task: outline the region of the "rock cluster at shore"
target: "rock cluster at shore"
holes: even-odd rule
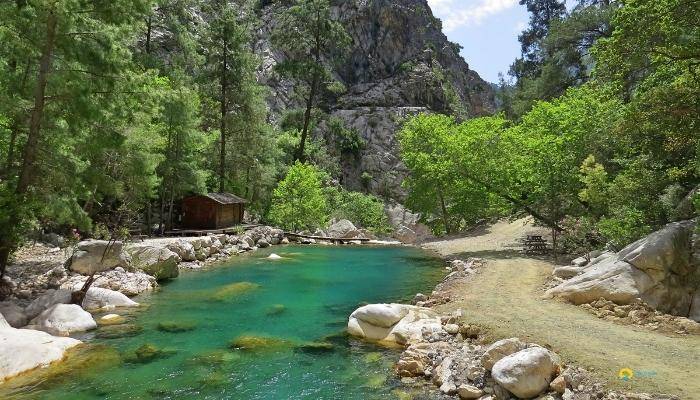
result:
[[[446,287],[453,280],[477,273],[483,264],[483,260],[474,259],[466,261],[456,260],[450,263],[448,275],[429,296],[418,294],[414,300],[417,305],[387,304],[372,304],[357,308],[348,319],[348,332],[354,336],[381,343],[404,346],[404,351],[395,366],[395,372],[406,386],[430,386],[446,395],[462,399],[498,400],[521,399],[556,400],[594,399],[611,400],[665,399],[677,399],[672,396],[666,396],[626,393],[608,390],[584,369],[566,365],[553,350],[537,344],[524,342],[518,338],[510,338],[488,344],[482,331],[478,326],[462,323],[462,316],[466,309],[447,315],[440,315],[424,305],[442,304],[449,301],[441,288]]]

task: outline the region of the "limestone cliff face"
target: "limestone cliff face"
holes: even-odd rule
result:
[[[479,77],[460,56],[458,46],[448,41],[442,31],[440,21],[433,16],[426,0],[349,0],[334,2],[334,13],[344,25],[352,40],[351,47],[345,53],[343,59],[332,64],[335,76],[348,90],[340,96],[325,93],[321,106],[327,113],[344,121],[346,126],[357,131],[366,144],[359,154],[338,154],[342,164],[342,184],[353,190],[367,189],[375,193],[402,200],[405,195],[399,185],[408,172],[400,160],[396,134],[402,121],[408,116],[427,111],[434,112],[454,113],[464,118],[489,114],[495,111],[494,93],[490,85]],[[275,25],[274,5],[262,9],[262,26],[259,31],[255,51],[264,58],[259,79],[271,88],[269,104],[274,118],[279,118],[285,110],[299,108],[300,104],[292,84],[279,79],[273,71],[274,65],[285,57],[284,52],[271,47],[269,40],[270,34]],[[336,138],[320,123],[314,135],[324,138],[332,148]]]

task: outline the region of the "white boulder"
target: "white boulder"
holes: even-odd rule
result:
[[[421,340],[424,334],[444,332],[439,316],[433,311],[427,308],[398,304],[372,304],[358,308],[352,313],[348,322],[348,331],[351,335],[371,340],[401,344],[411,343]]]
[[[177,242],[171,243],[166,247],[170,250],[177,254],[181,259],[183,261],[189,262],[196,261],[196,253],[195,248],[192,243],[184,240],[178,240]]]
[[[562,298],[576,304],[589,303],[602,297],[619,304],[630,304],[640,299],[662,312],[686,317],[691,316],[688,311],[693,309],[694,295],[700,288],[700,261],[694,248],[700,239],[700,235],[693,235],[696,227],[696,221],[684,221],[670,224],[658,231],[628,246],[616,254],[605,253],[590,262],[580,274],[547,291],[548,296]]]
[[[123,243],[119,241],[88,240],[78,243],[76,250],[73,255],[67,262],[70,270],[85,275],[90,275],[96,272],[100,272],[110,270],[116,267],[127,267],[129,264],[129,257],[123,250]]]
[[[533,398],[548,389],[549,385],[559,368],[559,361],[557,356],[545,348],[539,347],[531,347],[500,359],[492,368],[492,375],[495,381],[501,386],[519,398],[524,399]]]
[[[501,340],[494,343],[487,348],[481,358],[481,362],[484,368],[491,370],[494,365],[500,360],[505,357],[520,351],[526,348],[527,344],[521,341],[517,338],[510,338]]]
[[[118,307],[138,307],[139,304],[130,299],[122,293],[103,288],[91,287],[88,291],[83,301],[82,305],[85,310],[89,310],[110,309]]]
[[[50,289],[36,299],[25,308],[24,312],[28,319],[33,319],[41,313],[51,307],[57,304],[67,304],[71,302],[72,290],[68,289]]]
[[[145,272],[160,281],[177,277],[179,274],[178,264],[181,260],[177,254],[166,248],[149,245],[134,245],[127,249],[132,259],[132,266]]]
[[[343,238],[350,239],[355,238],[360,236],[361,234],[354,224],[348,220],[343,219],[334,223],[327,229],[326,234],[328,237],[337,238]]]
[[[91,314],[82,309],[80,306],[72,304],[56,304],[40,314],[30,322],[29,326],[34,329],[44,331],[53,335],[60,336],[68,336],[73,333],[95,329],[97,325]]]
[[[66,350],[80,344],[79,340],[69,338],[52,336],[47,333],[35,330],[10,328],[12,327],[2,325],[4,320],[0,317],[0,364],[0,383],[19,374],[38,368],[47,366],[52,363],[63,359]]]

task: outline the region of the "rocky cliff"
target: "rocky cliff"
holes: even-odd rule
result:
[[[357,132],[365,144],[357,154],[338,154],[342,164],[341,181],[347,187],[354,190],[367,189],[374,193],[401,200],[405,195],[400,185],[407,172],[400,160],[396,135],[397,129],[406,117],[425,111],[451,113],[465,118],[493,113],[495,109],[493,89],[473,71],[459,54],[459,46],[448,41],[442,30],[441,22],[434,17],[426,0],[349,0],[334,2],[334,12],[344,25],[352,40],[351,46],[340,61],[332,64],[335,78],[346,86],[347,91],[341,95],[325,94],[321,106],[326,113],[345,122],[345,127]],[[273,66],[285,57],[284,51],[272,48],[269,38],[275,24],[275,5],[265,5],[262,10],[262,23],[256,44],[256,52],[264,58],[259,79],[271,88],[269,104],[274,118],[279,120],[285,111],[300,107],[299,98],[295,97],[293,85],[280,79],[274,72]],[[314,133],[317,138],[322,138],[334,149],[337,139],[321,122]]]

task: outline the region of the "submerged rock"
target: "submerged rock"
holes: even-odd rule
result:
[[[266,311],[266,315],[270,316],[274,316],[282,314],[286,311],[286,306],[282,304],[276,304],[272,306]]]
[[[192,331],[196,329],[197,325],[195,322],[183,321],[166,321],[158,324],[157,329],[160,331],[172,333],[178,333]]]
[[[116,314],[107,314],[97,320],[98,325],[102,326],[105,325],[117,325],[122,324],[126,322],[126,318],[120,315]]]
[[[249,335],[241,335],[232,340],[229,344],[229,347],[233,349],[255,352],[264,351],[273,351],[291,347],[291,343],[287,340],[279,338]]]
[[[135,350],[125,358],[126,361],[136,363],[148,363],[154,361],[158,359],[167,357],[175,354],[175,351],[170,349],[166,350],[161,349],[150,343],[146,343]]]
[[[121,324],[117,325],[111,325],[105,326],[100,328],[95,335],[96,338],[105,339],[115,339],[127,337],[131,337],[140,335],[143,331],[143,327],[133,324]]]
[[[259,288],[260,286],[259,284],[248,282],[238,282],[226,285],[216,290],[211,296],[212,300],[223,301],[234,298],[238,296]]]
[[[310,342],[299,345],[297,348],[299,351],[307,353],[323,353],[330,352],[334,351],[335,347],[333,343],[323,341],[321,342]]]

